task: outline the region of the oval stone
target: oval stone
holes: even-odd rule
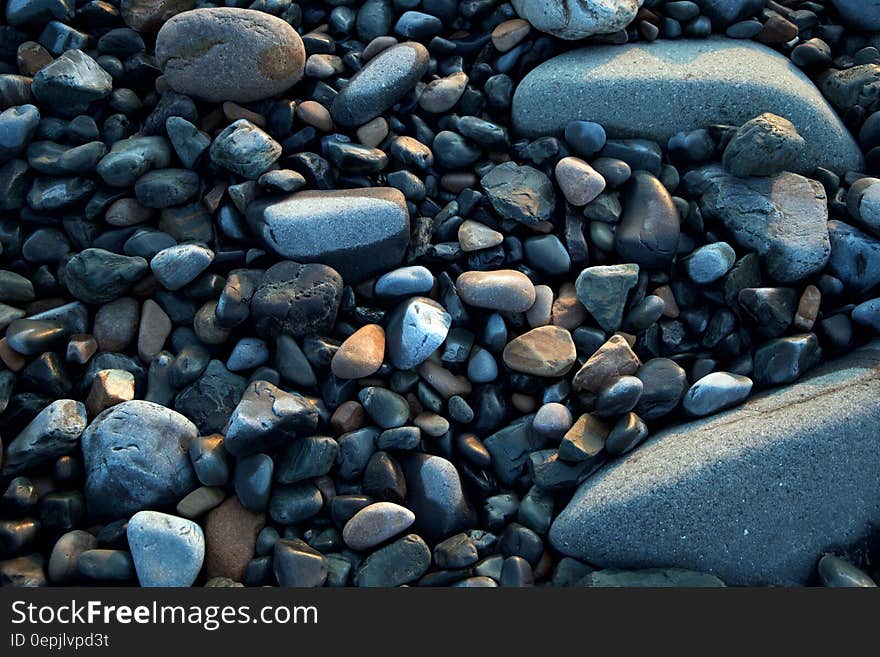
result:
[[[528,277],[516,270],[499,270],[497,271],[470,271],[462,273],[456,281],[456,287],[463,301],[468,305],[506,312],[525,312],[535,303],[536,293],[534,285]]]
[[[203,8],[184,12],[169,19],[159,31],[156,43],[156,57],[167,81],[173,90],[209,102],[250,102],[265,99],[287,90],[302,78],[305,62],[305,51],[302,40],[292,26],[283,20],[264,12],[237,8]]]
[[[343,529],[343,539],[348,546],[356,550],[365,550],[375,546],[404,531],[412,525],[415,520],[415,514],[405,507],[389,502],[377,502],[366,507],[357,512],[345,525]]]
[[[331,116],[338,125],[346,127],[360,126],[378,116],[393,105],[412,89],[426,72],[429,62],[429,55],[424,46],[415,42],[407,42],[385,49],[368,61],[366,65],[350,79],[348,83],[335,98],[331,106]]]

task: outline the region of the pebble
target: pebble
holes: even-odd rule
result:
[[[700,208],[704,216],[721,221],[731,233],[739,247],[758,252],[771,278],[783,284],[801,280],[820,271],[828,262],[832,247],[829,237],[834,222],[827,222],[828,212],[825,192],[821,184],[793,173],[784,172],[774,177],[735,178],[714,164],[701,170],[706,186],[700,201]]]
[[[500,245],[504,240],[503,234],[479,222],[470,219],[463,221],[458,231],[458,241],[463,252],[473,252],[491,248]]]
[[[573,157],[564,157],[556,164],[555,171],[556,180],[567,201],[574,206],[585,206],[596,198],[605,188],[606,184],[605,179],[588,164],[579,158]]]
[[[573,419],[570,410],[563,404],[556,402],[551,402],[541,406],[536,413],[532,421],[532,426],[535,431],[551,439],[560,438],[570,429],[573,423]]]
[[[822,297],[820,290],[815,285],[807,285],[800,298],[793,322],[794,327],[802,332],[809,332],[812,328],[818,316]]]
[[[19,106],[10,107],[0,112],[0,161],[4,161],[17,156],[24,150],[30,141],[40,121],[40,112],[36,106],[29,104]]]
[[[121,582],[129,581],[135,577],[135,568],[129,551],[114,549],[89,549],[82,553],[77,563],[79,572],[82,576],[93,580]]]
[[[268,454],[259,453],[241,457],[237,460],[234,476],[234,486],[236,495],[244,508],[256,513],[263,512],[269,503],[272,492],[272,485],[274,469],[274,462]]]
[[[245,103],[264,99],[286,91],[302,78],[305,65],[305,50],[301,38],[288,22],[264,12],[230,7],[211,7],[182,12],[163,23],[156,39],[155,55],[167,83],[176,92],[209,102],[235,101]],[[203,42],[217,42],[215,46],[206,49],[193,46]]]
[[[247,209],[247,219],[256,234],[278,255],[295,260],[323,263],[336,269],[347,283],[358,283],[372,276],[383,273],[400,264],[409,241],[410,221],[405,199],[397,189],[385,187],[329,191],[305,191],[281,198],[269,197],[250,204]]]
[[[329,330],[336,318],[342,291],[342,278],[332,267],[318,264],[302,264],[290,261],[282,261],[268,268],[251,300],[251,312],[255,326],[259,334],[265,337],[275,337],[281,333],[297,337]]]
[[[848,562],[834,555],[826,554],[819,560],[818,573],[823,585],[827,587],[838,588],[844,587],[849,588],[855,587],[868,588],[876,588],[877,584],[865,572]]]
[[[636,406],[633,410],[642,418],[647,421],[654,420],[670,413],[677,407],[683,396],[688,385],[686,373],[683,368],[674,361],[667,358],[652,358],[639,367],[635,374],[643,383],[642,393]]]
[[[272,562],[274,566],[275,575],[280,586],[303,588],[322,586],[328,577],[329,569],[328,558],[300,539],[294,538],[284,538],[275,543]]]
[[[90,391],[85,403],[89,416],[94,417],[109,407],[134,399],[135,393],[135,383],[134,376],[129,372],[122,370],[107,369],[98,371],[93,380]]]
[[[512,162],[506,162],[495,167],[488,173],[482,177],[480,183],[496,212],[504,218],[514,220],[527,225],[536,225],[549,219],[555,205],[555,193],[550,179],[540,171],[527,165],[519,166]]]
[[[762,386],[772,386],[790,383],[797,379],[816,364],[821,356],[821,352],[816,334],[811,333],[773,339],[760,346],[755,352],[753,360],[754,371],[753,376],[756,383]]]
[[[508,52],[518,45],[531,31],[531,26],[526,20],[518,19],[510,19],[499,24],[494,28],[491,34],[492,43],[499,52]]]
[[[34,76],[31,89],[35,98],[61,116],[72,117],[87,111],[92,103],[107,97],[111,92],[113,84],[112,77],[89,56],[80,49],[67,50],[52,62],[44,67]]]
[[[571,121],[565,127],[564,135],[567,142],[577,154],[583,157],[591,157],[600,152],[605,145],[606,141],[606,134],[604,128],[597,123],[586,121]]]
[[[365,507],[353,515],[343,528],[343,539],[350,548],[357,550],[368,550],[407,530],[415,520],[415,515],[409,509],[390,502],[378,502]]]
[[[361,587],[395,587],[415,581],[427,572],[431,562],[431,552],[424,540],[416,534],[409,534],[373,552],[362,562],[355,574],[354,585]]]
[[[646,439],[648,435],[648,429],[643,420],[636,414],[631,412],[620,418],[613,426],[605,442],[605,448],[609,455],[618,456],[630,451]]]
[[[206,546],[204,567],[206,578],[227,577],[235,581],[243,581],[248,562],[255,556],[257,537],[265,525],[265,514],[255,513],[244,508],[236,497],[232,495],[221,504],[208,512],[203,523]]]
[[[598,392],[596,403],[597,414],[601,417],[615,417],[629,412],[635,407],[639,400],[643,391],[643,382],[638,378],[632,375],[619,377],[606,382]]]
[[[100,414],[82,434],[81,440],[86,474],[85,492],[89,511],[97,515],[115,518],[133,513],[144,508],[170,506],[197,487],[197,481],[187,454],[189,444],[198,434],[196,426],[181,414],[148,401],[134,400],[116,405]]]
[[[423,297],[414,297],[400,303],[391,314],[386,325],[385,346],[389,359],[394,366],[401,370],[412,369],[426,360],[446,340],[452,321],[450,314],[439,304],[431,299]]]
[[[132,516],[127,527],[127,537],[139,583],[144,587],[190,587],[201,570],[205,552],[205,539],[201,528],[194,521],[154,511],[140,511]]]
[[[27,356],[34,356],[50,350],[66,337],[67,332],[60,322],[49,320],[22,319],[16,319],[9,324],[6,331],[6,339],[10,347],[20,354]]]
[[[623,200],[624,210],[620,223],[615,233],[615,249],[622,258],[647,269],[659,269],[667,266],[676,253],[680,232],[679,215],[672,198],[657,178],[646,172],[636,171],[631,178]]]
[[[875,298],[863,302],[855,306],[852,311],[852,318],[856,323],[867,327],[876,333],[880,333],[880,298]],[[808,327],[801,330],[808,330],[812,327]]]
[[[335,123],[344,127],[353,127],[360,126],[377,117],[412,90],[428,69],[429,55],[425,47],[416,42],[405,42],[385,49],[370,59],[364,67],[348,81],[348,83],[334,98],[331,107],[331,115]]]
[[[174,15],[192,8],[195,3],[190,0],[122,0],[120,4],[120,12],[124,23],[136,31],[155,32],[169,19]]]
[[[828,271],[843,282],[847,289],[855,293],[862,293],[880,284],[880,271],[876,268],[880,267],[880,241],[850,225],[838,220],[832,220],[827,223],[831,253],[828,262]]]
[[[688,390],[683,399],[683,405],[686,412],[693,416],[701,416],[710,415],[743,402],[749,395],[752,389],[753,383],[748,377],[726,372],[713,372],[697,380]]]
[[[384,300],[429,293],[434,286],[436,280],[430,270],[423,266],[410,266],[396,269],[382,275],[376,282],[374,286],[374,292],[377,297]]]
[[[439,456],[427,454],[412,453],[400,456],[407,487],[405,506],[415,514],[416,519],[412,528],[430,540],[446,536],[472,527],[477,519],[464,494],[459,472],[451,462]]]
[[[214,258],[214,253],[206,247],[196,244],[182,244],[163,249],[150,260],[150,267],[155,277],[162,286],[170,290],[179,290],[193,281],[210,265]]]
[[[504,363],[513,370],[535,376],[548,377],[562,376],[570,370],[576,359],[575,345],[568,330],[554,326],[543,326],[524,333],[507,344],[503,352]]]
[[[267,362],[270,357],[270,351],[266,342],[257,338],[245,337],[238,340],[232,350],[226,364],[228,370],[235,372],[249,370],[259,367]]]
[[[179,516],[189,519],[194,519],[202,516],[220,504],[225,498],[225,493],[221,488],[213,487],[205,487],[203,486],[191,492],[178,503],[175,509]]]
[[[610,34],[623,29],[634,20],[641,4],[636,0],[587,0],[571,5],[565,0],[513,0],[512,4],[518,15],[527,21],[536,29],[566,40],[577,40],[599,34]]]
[[[59,457],[74,451],[87,424],[86,409],[82,403],[69,399],[59,399],[47,405],[7,444],[2,462],[2,476],[14,475],[27,471],[36,466],[51,462]]]
[[[385,388],[371,386],[361,390],[358,396],[359,400],[370,417],[381,429],[388,429],[403,426],[407,422],[410,412],[409,406],[405,398],[392,391]]]
[[[82,530],[73,530],[62,535],[55,543],[51,553],[46,571],[50,582],[57,585],[70,585],[76,582],[79,576],[78,566],[81,555],[88,550],[92,550],[98,547],[98,540],[91,534]]]
[[[470,271],[462,273],[456,281],[456,288],[463,301],[467,304],[476,307],[505,312],[524,312],[530,308],[536,299],[535,287],[528,277],[516,270],[500,270],[498,271]]]
[[[587,462],[592,462],[598,459],[604,449],[605,443],[611,428],[595,415],[587,413],[581,415],[564,435],[558,449],[558,456],[561,460],[574,463]]]
[[[460,71],[446,77],[434,80],[425,87],[419,98],[419,104],[421,108],[430,113],[439,114],[449,111],[457,104],[464,93],[469,80],[467,75]]]
[[[300,394],[286,392],[266,381],[257,381],[249,384],[242,395],[241,400],[230,415],[225,435],[224,446],[231,455],[240,456],[266,451],[303,435],[308,435],[315,430],[318,420],[318,412],[314,405]]]
[[[256,180],[275,163],[282,154],[282,146],[265,132],[246,119],[239,119],[229,125],[214,138],[209,150],[210,159],[216,164],[247,179]]]
[[[697,284],[710,284],[720,279],[730,270],[736,259],[736,254],[733,248],[726,242],[716,242],[695,249],[684,261],[684,266],[689,277]]]
[[[586,390],[592,392],[597,392],[610,380],[619,376],[635,374],[641,363],[625,338],[615,333],[595,353],[590,356],[574,377],[572,382],[575,388]]]
[[[771,113],[764,113],[748,121],[740,127],[723,152],[723,164],[725,169],[733,175],[741,177],[774,175],[789,169],[804,149],[806,143],[790,120]]]
[[[623,264],[619,265],[595,266],[584,269],[575,281],[577,297],[580,302],[593,317],[604,331],[615,331],[620,328],[629,292],[637,284],[639,276],[639,266],[635,264]]]

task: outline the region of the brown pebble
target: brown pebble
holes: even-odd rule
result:
[[[105,219],[108,224],[119,227],[127,227],[147,222],[153,217],[154,211],[141,205],[135,198],[124,198],[116,201],[110,205],[105,214]]]
[[[466,377],[454,374],[437,363],[429,359],[418,366],[417,371],[422,378],[443,397],[447,399],[455,395],[468,396],[472,390],[472,384]]]
[[[505,365],[516,371],[543,377],[557,377],[566,374],[572,367],[576,359],[576,348],[569,331],[557,326],[541,326],[521,335],[507,344],[502,355]]]
[[[142,362],[149,364],[162,349],[166,340],[172,331],[172,323],[168,316],[156,302],[151,299],[146,299],[143,304],[141,315],[138,339],[138,355]]]
[[[536,298],[534,303],[525,313],[529,326],[535,328],[550,324],[553,302],[553,289],[546,285],[535,285]]]
[[[336,435],[339,435],[353,431],[364,426],[366,419],[366,412],[360,403],[356,401],[351,400],[341,403],[333,413],[330,420],[330,426]]]
[[[663,316],[669,318],[675,319],[679,316],[680,310],[675,299],[672,289],[668,285],[664,285],[654,290],[652,294],[660,298],[664,301],[664,307]]]
[[[551,322],[552,324],[572,331],[582,325],[588,319],[588,314],[586,309],[577,297],[575,284],[567,282],[561,285],[559,289],[559,295],[552,305],[551,316]]]
[[[295,116],[305,123],[314,127],[323,132],[330,132],[333,128],[333,122],[329,112],[326,107],[315,101],[308,100],[298,104],[295,110]]]
[[[217,211],[228,187],[227,183],[220,183],[212,188],[202,199],[203,206],[212,214]]]
[[[802,293],[793,323],[795,328],[801,331],[806,332],[811,331],[818,316],[821,303],[821,292],[815,285],[808,285]]]
[[[16,352],[9,346],[6,337],[0,339],[0,358],[10,371],[17,372],[24,368],[26,364],[25,358]]]
[[[627,339],[622,334],[615,334],[606,342],[589,358],[575,375],[573,379],[573,384],[576,389],[580,389],[595,393],[608,381],[619,376],[634,374],[641,364],[637,355],[633,352]]]
[[[529,33],[531,29],[531,25],[525,20],[517,18],[508,20],[501,23],[495,27],[491,34],[492,42],[495,48],[501,52],[506,52],[510,50],[520,43]]]
[[[334,375],[343,379],[357,379],[373,375],[382,365],[385,352],[385,333],[382,327],[377,324],[369,324],[359,329],[345,340],[333,356],[331,363],[331,369]]]
[[[133,400],[135,393],[135,385],[134,376],[128,371],[116,369],[105,369],[97,372],[93,380],[91,388],[85,404],[89,417],[95,417],[104,410],[121,403]]]
[[[511,396],[511,402],[516,410],[523,414],[534,412],[537,408],[538,404],[534,397],[521,393],[513,393]]]
[[[32,77],[43,68],[55,60],[48,50],[38,43],[33,41],[26,41],[19,45],[17,51],[17,64],[21,75]]]
[[[799,31],[797,25],[778,14],[773,14],[764,24],[763,28],[754,39],[760,42],[767,44],[775,44],[786,43],[797,37]]]
[[[356,134],[358,141],[363,145],[373,148],[378,147],[385,139],[388,135],[389,131],[389,127],[387,121],[382,117],[378,117],[357,128]]]
[[[265,514],[250,512],[242,506],[236,496],[232,496],[208,513],[204,522],[204,532],[206,544],[205,555],[205,573],[207,578],[226,577],[238,582],[242,580],[249,561],[254,557],[257,536],[265,525]]]
[[[230,123],[240,119],[245,119],[257,126],[264,129],[266,125],[266,120],[263,115],[248,109],[231,101],[225,101],[222,105],[223,114]]]
[[[67,346],[66,357],[67,361],[81,365],[87,363],[96,352],[98,348],[98,344],[94,336],[87,334],[75,334],[71,336]]]

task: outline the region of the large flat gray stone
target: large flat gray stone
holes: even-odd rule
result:
[[[772,112],[791,120],[808,143],[792,170],[809,175],[818,165],[840,172],[862,169],[862,157],[858,145],[814,84],[785,57],[762,45],[747,41],[715,37],[701,40],[666,41],[618,46],[593,46],[560,55],[535,68],[521,81],[514,95],[512,114],[515,131],[524,136],[560,135],[571,120],[587,120],[601,123],[611,138],[650,138],[665,144],[669,137],[680,131],[701,128],[716,123],[739,125],[763,112]]]
[[[630,568],[677,567],[712,573],[731,585],[790,585],[806,583],[814,575],[817,562],[824,550],[858,550],[880,523],[880,339],[838,361],[823,366],[800,383],[758,396],[736,409],[661,432],[629,455],[606,466],[583,484],[550,528],[550,542],[560,551],[599,567]]]

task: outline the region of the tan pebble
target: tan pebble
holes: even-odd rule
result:
[[[562,376],[570,370],[576,359],[576,349],[570,333],[565,329],[555,326],[543,326],[531,330],[516,338],[507,344],[502,355],[505,364],[513,370],[536,376],[549,377]]]
[[[384,359],[385,349],[385,333],[381,326],[374,324],[369,324],[359,329],[344,341],[332,358],[331,369],[334,375],[343,379],[358,379],[372,375],[380,368]]]
[[[596,393],[607,381],[622,375],[634,374],[641,364],[637,355],[633,352],[627,339],[622,334],[615,334],[607,341],[589,358],[575,375],[573,379],[574,388]]]
[[[510,50],[520,43],[529,33],[531,29],[531,25],[525,20],[517,18],[505,21],[496,26],[491,35],[492,42],[495,48],[501,52],[506,52]]]

